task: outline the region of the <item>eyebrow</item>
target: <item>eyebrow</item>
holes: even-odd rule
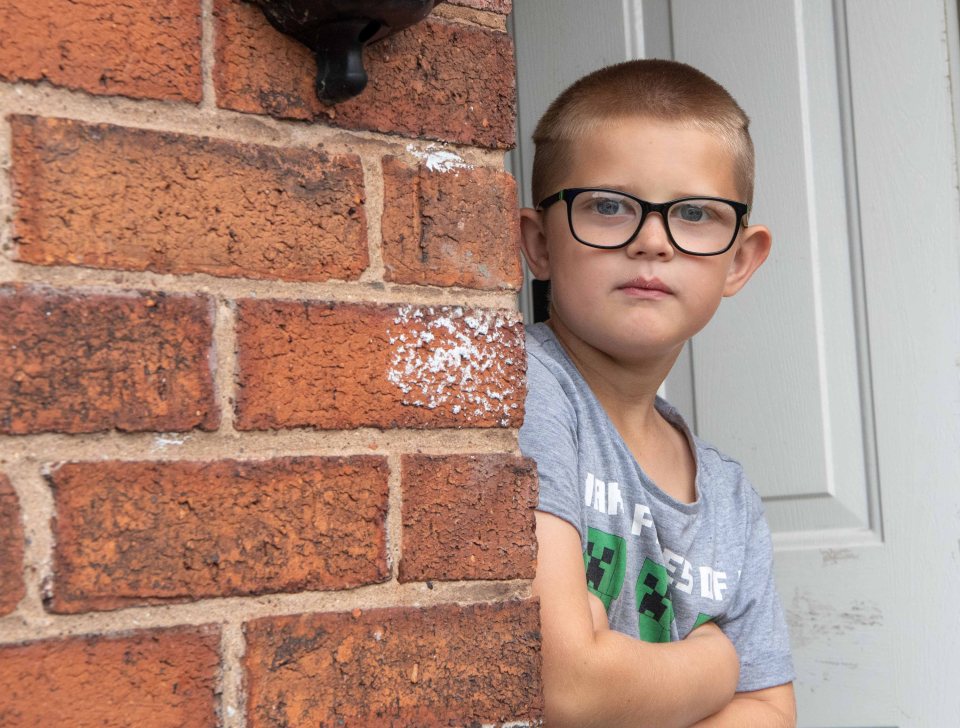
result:
[[[602,183],[593,185],[578,185],[578,187],[588,189],[604,189],[634,196],[642,199],[646,199],[643,195],[628,189],[626,185]],[[718,197],[726,199],[723,195],[701,191],[695,192],[687,190],[676,193],[660,201],[680,199],[686,198],[709,197]],[[734,200],[737,198],[729,198]],[[647,200],[653,202],[653,200]]]
[[[626,189],[626,185],[613,184],[609,184],[601,183],[602,184],[590,185],[583,185],[580,187],[593,188],[600,188],[623,192],[627,192],[630,194],[634,194]]]

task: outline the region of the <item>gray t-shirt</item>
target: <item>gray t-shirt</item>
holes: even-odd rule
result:
[[[655,406],[665,418],[685,433],[697,458],[696,502],[687,504],[671,498],[646,476],[601,406],[547,325],[537,324],[527,328],[528,384],[525,420],[519,434],[521,451],[536,461],[540,480],[540,510],[569,521],[580,533],[588,589],[605,603],[611,628],[649,642],[680,640],[701,623],[713,619],[733,643],[740,658],[739,691],[755,690],[791,682],[794,678],[787,630],[773,578],[770,536],[760,498],[745,477],[739,464],[692,435],[677,411],[659,397]]]

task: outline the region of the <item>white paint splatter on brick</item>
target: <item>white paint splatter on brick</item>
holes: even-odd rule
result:
[[[423,162],[429,171],[449,172],[464,169],[473,169],[474,167],[457,154],[436,145],[430,145],[422,150],[411,144],[407,146],[407,152]]]
[[[162,450],[169,446],[179,446],[184,444],[191,437],[190,435],[176,436],[165,436],[159,435],[154,439],[153,447],[154,451],[158,449]]]
[[[447,408],[451,414],[473,419],[495,413],[503,424],[507,423],[511,411],[517,408],[516,402],[508,402],[519,384],[512,357],[504,357],[505,346],[518,346],[517,335],[513,327],[519,324],[519,315],[511,312],[475,311],[466,314],[461,307],[422,307],[406,306],[399,309],[394,323],[404,331],[395,335],[388,331],[389,342],[395,347],[387,379],[401,390],[404,404],[432,409]]]

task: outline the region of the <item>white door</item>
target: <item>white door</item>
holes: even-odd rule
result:
[[[744,292],[723,304],[717,318],[694,340],[666,386],[667,396],[685,411],[701,435],[739,458],[764,498],[775,541],[778,583],[792,632],[801,726],[960,726],[960,234],[956,122],[959,63],[956,0],[597,0],[515,0],[513,21],[518,65],[521,142],[513,164],[523,186],[529,177],[532,127],[550,99],[579,75],[602,65],[633,57],[672,57],[698,67],[724,83],[750,115],[759,159],[754,221],[767,223],[774,232],[774,254]]]

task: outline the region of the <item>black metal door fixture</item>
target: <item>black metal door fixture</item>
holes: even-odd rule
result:
[[[366,87],[367,74],[363,66],[362,52],[364,46],[417,23],[428,15],[439,0],[250,0],[262,9],[269,22],[280,31],[293,37],[315,52],[317,63],[316,92],[321,101],[328,104],[334,104],[357,95]]]

